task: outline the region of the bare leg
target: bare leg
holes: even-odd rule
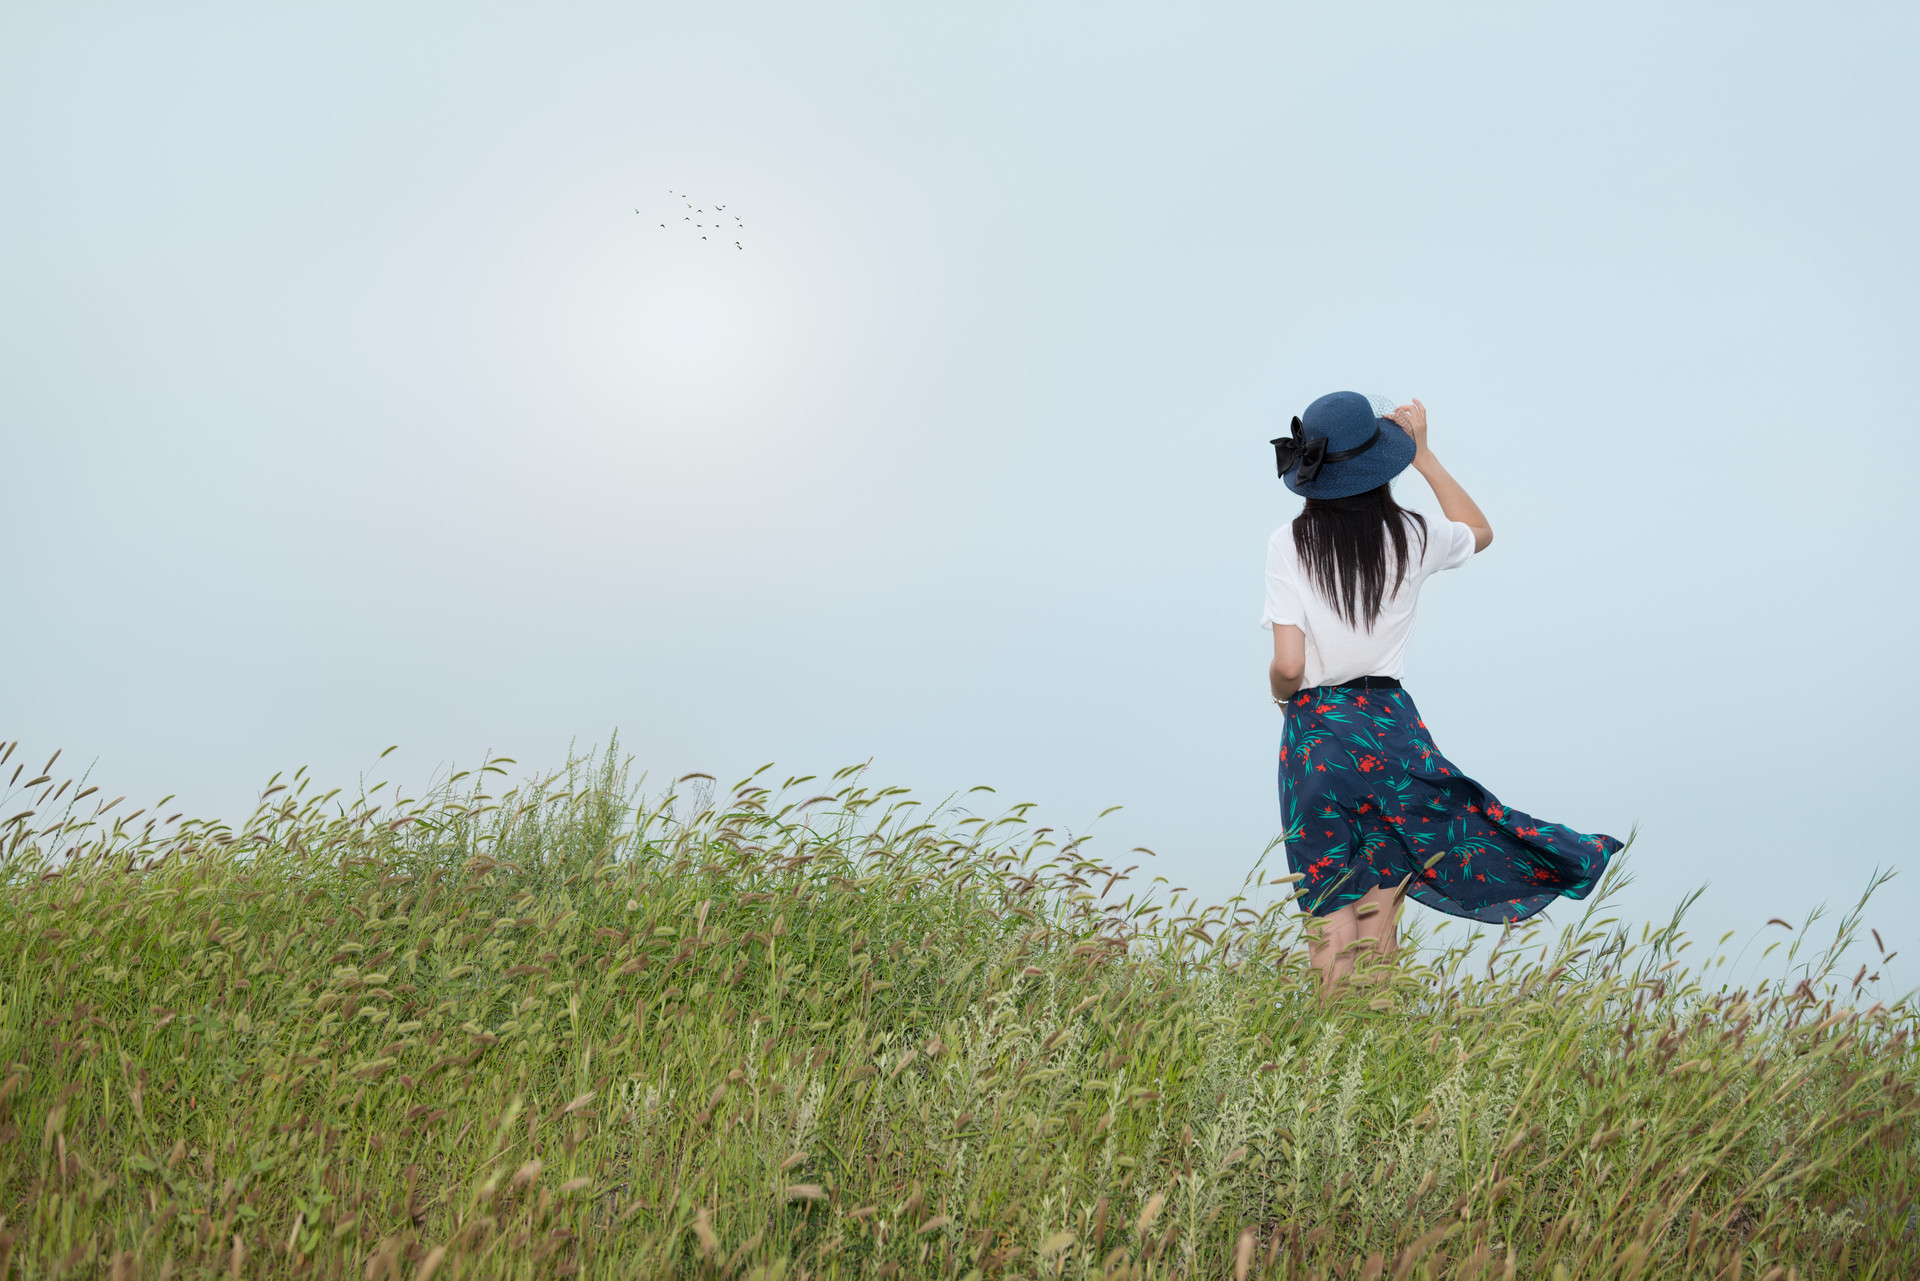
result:
[[[1352,968],[1352,955],[1349,949],[1358,937],[1358,924],[1354,906],[1346,906],[1319,918],[1317,925],[1318,937],[1313,943],[1310,955],[1312,967],[1320,973],[1323,992],[1331,991]]]
[[[1355,967],[1356,953],[1366,950],[1384,958],[1397,950],[1397,921],[1401,900],[1395,888],[1377,888],[1367,892],[1355,904],[1341,908],[1319,919],[1319,939],[1312,946],[1311,963],[1321,976],[1323,991],[1331,991],[1349,976]]]
[[[1397,922],[1402,900],[1397,888],[1387,887],[1368,891],[1354,906],[1358,939],[1371,946],[1357,950],[1370,950],[1383,959],[1398,950]]]

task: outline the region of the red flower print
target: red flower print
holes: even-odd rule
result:
[[[1318,820],[1321,852],[1294,862],[1317,903],[1333,885],[1351,876],[1358,887],[1343,886],[1328,907],[1351,901],[1363,889],[1408,876],[1441,910],[1471,917],[1528,916],[1559,896],[1585,893],[1619,842],[1608,836],[1578,832],[1507,807],[1449,762],[1409,699],[1403,695],[1358,689],[1331,694],[1303,691],[1289,703],[1315,718],[1280,735],[1281,811],[1296,848],[1309,844]],[[1400,794],[1392,789],[1425,781],[1425,793]],[[1465,904],[1488,902],[1484,911]],[[1305,788],[1291,789],[1304,776]]]

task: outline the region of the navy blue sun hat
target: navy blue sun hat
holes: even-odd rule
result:
[[[1397,423],[1376,413],[1370,399],[1356,392],[1345,391],[1324,395],[1310,404],[1304,414],[1293,418],[1289,435],[1273,439],[1279,475],[1291,491],[1306,498],[1331,499],[1353,496],[1387,483],[1410,464],[1417,449],[1412,436]]]

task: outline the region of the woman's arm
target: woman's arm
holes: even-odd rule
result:
[[[1493,534],[1487,519],[1469,495],[1447,471],[1427,445],[1427,417],[1423,404],[1416,397],[1411,404],[1398,408],[1389,416],[1412,436],[1416,444],[1416,452],[1412,465],[1429,483],[1445,515],[1449,520],[1468,525],[1474,531],[1476,552],[1483,550],[1492,542]]]
[[[1274,656],[1269,669],[1270,686],[1273,696],[1284,702],[1299,690],[1304,673],[1305,653],[1305,639],[1303,629],[1289,624],[1275,624],[1272,628],[1274,647]]]

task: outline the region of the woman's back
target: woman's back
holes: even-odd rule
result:
[[[1362,676],[1403,677],[1408,640],[1412,632],[1421,587],[1430,575],[1465,564],[1475,553],[1475,531],[1467,524],[1449,520],[1429,521],[1398,511],[1389,518],[1404,522],[1405,563],[1398,563],[1390,548],[1385,559],[1386,583],[1379,599],[1379,612],[1368,627],[1364,608],[1345,609],[1301,556],[1295,522],[1281,527],[1270,538],[1267,551],[1265,610],[1262,625],[1295,625],[1306,634],[1305,686],[1336,684]],[[1343,586],[1354,581],[1351,574],[1338,579]]]

